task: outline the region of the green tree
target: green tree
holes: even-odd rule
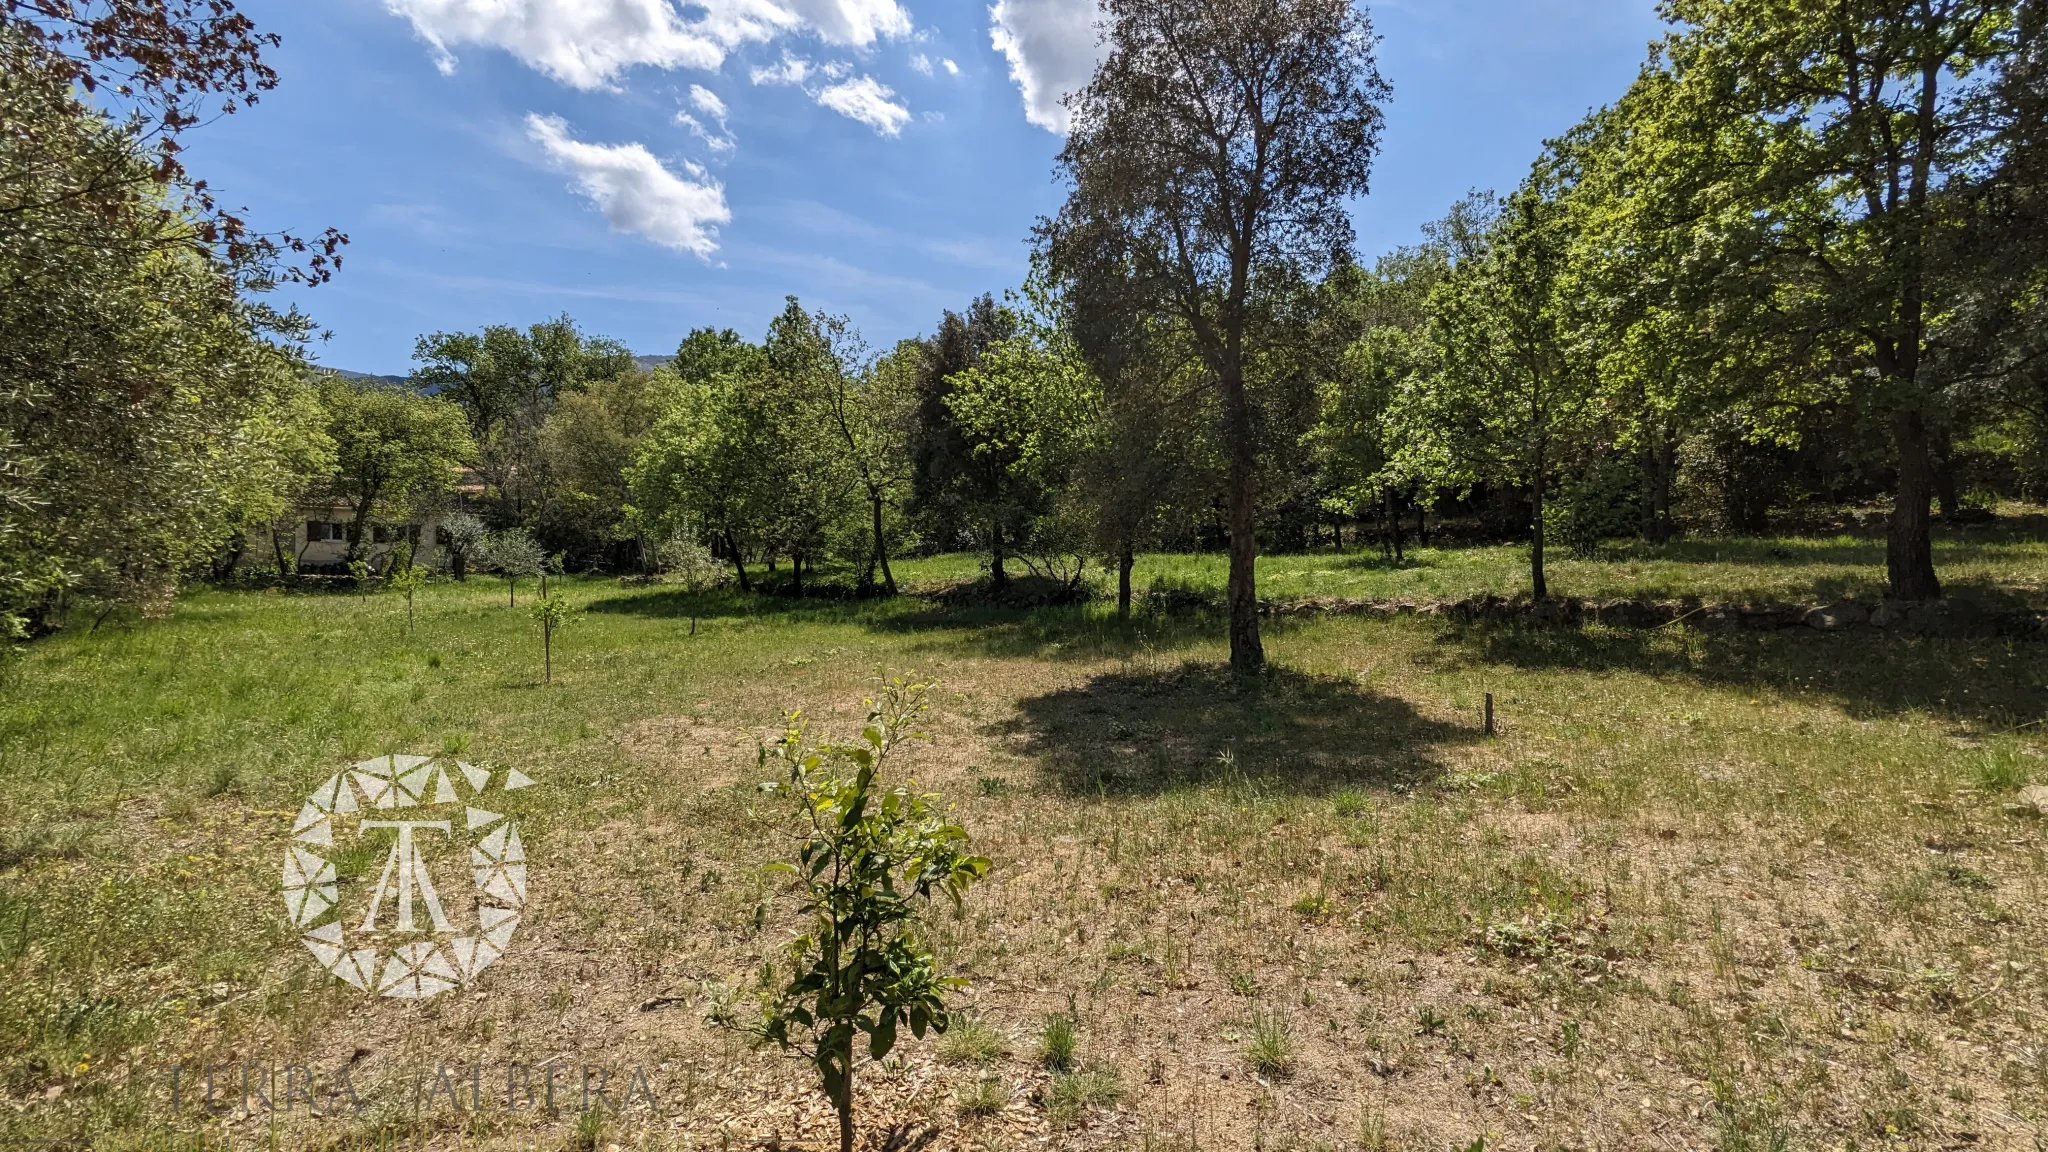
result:
[[[1255,585],[1258,447],[1251,369],[1265,348],[1286,342],[1285,325],[1265,322],[1279,303],[1347,257],[1352,239],[1348,202],[1365,193],[1388,90],[1376,70],[1370,22],[1349,0],[1110,0],[1104,7],[1106,57],[1089,85],[1069,101],[1073,126],[1058,163],[1073,187],[1058,217],[1040,228],[1040,246],[1056,279],[1072,279],[1090,264],[1128,265],[1146,306],[1185,328],[1215,387],[1227,463],[1225,492],[1231,556],[1228,588],[1232,665],[1245,669],[1263,664]]]
[[[539,543],[525,529],[514,528],[491,534],[485,549],[486,565],[508,582],[508,607],[516,607],[516,582],[521,577],[543,579],[546,571],[547,555]]]
[[[335,471],[328,483],[329,492],[349,505],[352,515],[347,531],[347,559],[362,559],[370,541],[367,529],[375,518],[403,519],[436,502],[451,489],[462,466],[472,458],[475,448],[460,411],[452,403],[405,389],[351,380],[325,372],[319,382],[320,397],[328,417],[327,433],[335,447]]]
[[[990,550],[991,587],[1002,589],[1008,581],[1004,563],[1011,553],[1024,554],[1036,544],[1041,556],[1073,551],[1083,538],[1070,531],[1056,541],[1038,539],[1046,521],[1060,511],[1059,504],[1089,444],[1100,407],[1100,387],[1070,341],[1056,329],[1034,324],[1026,333],[1000,342],[987,349],[977,366],[954,375],[946,402],[955,426],[988,481],[975,485],[962,509],[970,522],[980,528]]]
[[[782,778],[763,783],[763,789],[792,802],[799,844],[792,860],[769,866],[785,877],[811,930],[791,941],[786,950],[787,980],[761,989],[758,1017],[744,1021],[730,1014],[721,1017],[811,1061],[838,1115],[840,1152],[853,1149],[855,1071],[860,1037],[870,1058],[880,1060],[892,1050],[904,1024],[920,1039],[928,1031],[944,1032],[952,1021],[945,995],[961,981],[940,974],[936,959],[914,930],[920,913],[936,896],[948,896],[957,907],[970,886],[988,874],[990,860],[969,854],[967,832],[942,816],[933,799],[899,786],[883,791],[878,779],[925,705],[926,687],[896,682],[880,702],[872,701],[858,741],[813,744],[798,713],[780,739],[759,752],[764,773],[772,764]]]
[[[539,440],[550,487],[536,531],[571,554],[580,565],[645,563],[644,548],[632,534],[624,509],[630,501],[626,476],[656,418],[661,387],[654,374],[634,368],[591,380],[580,389],[561,395],[541,426]]]
[[[415,562],[414,548],[409,543],[400,546],[396,553],[386,582],[388,587],[404,596],[407,615],[406,635],[411,636],[415,626],[415,595],[429,583],[430,573],[426,566]]]
[[[419,366],[410,377],[415,388],[447,399],[462,409],[477,447],[474,464],[485,485],[484,502],[496,523],[541,529],[550,515],[555,482],[541,431],[561,400],[596,383],[638,371],[632,352],[613,340],[585,336],[566,314],[522,329],[507,325],[491,325],[476,333],[434,333],[418,339],[413,357]]]
[[[1592,353],[1582,346],[1574,299],[1562,283],[1571,249],[1569,222],[1547,168],[1541,164],[1529,181],[1503,204],[1482,249],[1460,260],[1430,294],[1430,330],[1436,371],[1416,377],[1392,408],[1402,442],[1398,466],[1446,488],[1481,483],[1525,491],[1531,506],[1530,574],[1532,594],[1539,601],[1549,596],[1545,567],[1546,503],[1563,469],[1570,463],[1590,417],[1596,381]]]
[[[552,643],[557,633],[575,621],[577,614],[565,596],[559,590],[548,590],[544,582],[540,597],[530,606],[530,612],[541,630],[544,649],[544,683],[552,683]]]
[[[259,247],[231,243],[184,183],[163,169],[131,124],[117,124],[83,103],[71,85],[79,67],[113,66],[114,41],[85,48],[86,58],[62,58],[11,9],[0,20],[0,283],[0,532],[0,616],[56,625],[74,598],[155,612],[167,609],[182,578],[233,551],[233,542],[278,506],[269,489],[320,463],[319,437],[308,429],[297,371],[304,317],[274,312],[245,295],[286,276]]]
[[[890,563],[889,541],[894,511],[908,493],[911,476],[911,447],[916,409],[916,367],[900,355],[869,360],[845,318],[819,314],[813,322],[827,344],[817,377],[823,410],[839,442],[868,511],[870,547],[862,561],[861,589],[873,588],[878,567],[884,592],[893,596],[898,590]]]
[[[1888,0],[1667,0],[1663,13],[1680,27],[1664,44],[1672,71],[1697,107],[1746,125],[1770,141],[1753,170],[1727,188],[1738,229],[1726,263],[1737,270],[1763,263],[1773,276],[1775,320],[1835,353],[1841,381],[1887,424],[1898,485],[1886,547],[1891,596],[1910,601],[1941,595],[1932,559],[1929,506],[1934,491],[1936,446],[1952,399],[1933,368],[1932,346],[1960,288],[1935,258],[1960,221],[1943,210],[1950,186],[1995,161],[2002,142],[1999,116],[1986,114],[1990,90],[2019,44],[2013,0],[1931,0],[1906,5]]]
[[[945,312],[934,335],[897,349],[891,361],[914,364],[915,412],[910,446],[911,472],[909,510],[930,543],[941,549],[955,549],[974,540],[978,528],[965,513],[969,505],[988,502],[1000,478],[973,452],[948,403],[955,376],[978,365],[989,348],[1018,334],[1021,317],[986,294],[971,301],[964,313]]]
[[[661,411],[628,472],[628,520],[642,536],[660,539],[688,530],[702,531],[721,543],[743,592],[753,587],[746,565],[755,527],[763,518],[767,435],[746,395],[750,382],[766,369],[758,346],[746,345],[728,358],[689,361],[693,371],[709,372],[704,375],[677,375],[676,383],[663,397]]]
[[[761,435],[756,445],[764,451],[760,530],[772,553],[790,556],[793,592],[803,595],[803,577],[830,553],[854,515],[852,501],[858,482],[858,467],[834,417],[835,400],[840,399],[849,367],[839,356],[858,347],[858,338],[841,320],[809,314],[794,296],[786,298],[785,310],[772,320],[762,347],[766,369],[744,394],[749,408],[748,418]]]
[[[487,560],[489,532],[480,519],[465,511],[454,511],[440,518],[439,527],[444,536],[452,574],[458,582],[466,581],[469,568],[472,564]]]

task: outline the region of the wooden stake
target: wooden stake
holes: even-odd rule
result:
[[[1484,732],[1487,737],[1494,737],[1496,733],[1494,698],[1493,694],[1489,692],[1485,694],[1484,709]]]

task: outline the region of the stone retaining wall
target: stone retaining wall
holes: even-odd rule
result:
[[[1967,600],[1949,599],[1914,603],[1841,601],[1824,605],[1744,604],[1687,598],[1678,600],[1561,598],[1540,602],[1489,595],[1454,601],[1364,600],[1325,598],[1261,602],[1261,615],[1284,617],[1330,615],[1437,617],[1459,622],[1490,622],[1569,626],[1593,623],[1642,630],[1679,624],[1709,630],[1885,631],[1938,636],[2001,636],[2035,638],[2048,637],[2048,619],[2032,611],[1993,611]],[[1221,599],[1178,590],[1147,597],[1154,608],[1172,613],[1198,609],[1223,611]]]

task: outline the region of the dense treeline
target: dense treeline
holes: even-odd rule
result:
[[[249,302],[281,275],[324,278],[334,247],[255,237],[153,153],[163,118],[115,123],[83,101],[60,22],[7,19],[4,249],[0,397],[0,610],[22,617],[79,596],[104,604],[161,602],[182,574],[262,560],[290,572],[289,525],[308,501],[348,507],[348,558],[362,559],[378,525],[438,514],[446,564],[525,571],[548,555],[571,567],[643,572],[718,563],[746,590],[894,592],[893,557],[942,550],[980,551],[995,594],[1028,572],[1041,595],[1077,592],[1091,563],[1115,570],[1127,609],[1132,555],[1154,548],[1228,548],[1233,660],[1259,663],[1254,568],[1258,549],[1377,545],[1394,557],[1452,513],[1471,530],[1529,542],[1530,591],[1546,596],[1545,554],[1618,537],[1761,531],[1813,508],[1888,503],[1888,572],[1897,598],[1937,597],[1929,521],[1978,514],[1992,498],[2048,493],[2048,157],[2042,3],[1669,0],[1670,30],[1619,99],[1547,145],[1517,189],[1469,194],[1412,245],[1364,265],[1351,250],[1350,207],[1367,189],[1388,90],[1377,74],[1366,14],[1344,0],[1108,0],[1102,68],[1069,102],[1074,126],[1058,162],[1068,201],[1037,228],[1030,282],[942,315],[930,335],[870,349],[847,321],[790,301],[759,338],[699,328],[655,369],[568,319],[422,337],[403,388],[308,371],[296,351],[304,322]],[[191,64],[253,85],[249,56]]]

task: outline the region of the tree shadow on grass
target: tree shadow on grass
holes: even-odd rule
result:
[[[1800,629],[1766,632],[1707,632],[1666,629],[1630,630],[1473,625],[1447,627],[1441,637],[1450,650],[1483,662],[1530,670],[1627,671],[1671,681],[1833,701],[1854,719],[1875,719],[1924,710],[1988,730],[2003,730],[2042,719],[2048,707],[2048,643],[1997,638],[1932,638],[1859,631],[1823,635]]]
[[[1080,685],[1021,700],[1006,733],[1023,738],[1025,751],[1039,760],[1057,786],[1071,794],[1143,796],[1206,783],[1318,795],[1346,787],[1402,788],[1433,777],[1441,770],[1435,752],[1442,747],[1484,739],[1480,731],[1425,718],[1403,700],[1367,692],[1351,681],[1275,667],[1246,677],[1219,665],[1190,662],[1169,670],[1135,670],[1101,674]]]

